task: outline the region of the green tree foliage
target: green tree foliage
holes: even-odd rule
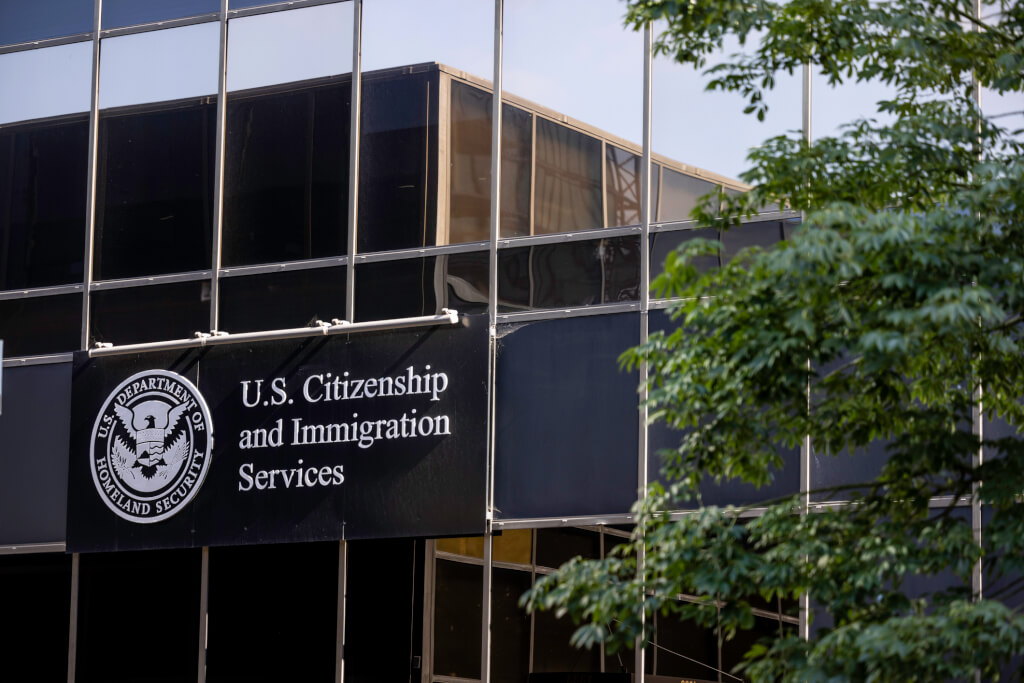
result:
[[[744,196],[710,196],[693,214],[705,225],[722,227],[775,201],[806,213],[804,223],[788,241],[769,251],[747,251],[719,270],[699,275],[691,259],[721,245],[697,239],[669,256],[653,287],[658,295],[674,297],[677,328],[623,354],[624,365],[649,364],[649,415],[679,430],[679,448],[662,455],[671,487],[654,486],[635,507],[638,523],[632,547],[603,561],[572,561],[527,594],[528,607],[570,613],[579,625],[573,641],[579,646],[631,644],[643,631],[640,610],[672,612],[730,636],[751,625],[753,600],[796,600],[806,592],[831,623],[806,641],[789,632],[748,652],[742,675],[757,680],[934,681],[996,676],[1012,656],[1024,652],[1024,618],[1019,612],[1024,581],[1024,444],[1019,436],[981,439],[971,428],[980,396],[986,417],[1024,426],[1024,163],[1019,131],[1006,130],[1013,117],[985,118],[974,101],[974,84],[1024,100],[1024,6],[1008,0],[984,5],[978,19],[970,0],[629,0],[627,24],[638,29],[653,21],[656,52],[697,67],[732,38],[749,49],[708,70],[711,88],[743,93],[751,115],[762,117],[777,74],[798,72],[806,62],[834,84],[877,79],[891,86],[893,96],[877,105],[882,117],[852,121],[840,135],[806,142],[798,132],[770,139],[751,152],[743,179],[755,188]],[[890,457],[875,480],[815,494],[850,504],[802,508],[803,497],[772,501],[765,515],[740,521],[741,508],[702,506],[691,515],[670,515],[684,501],[698,499],[702,477],[766,484],[781,465],[780,448],[800,446],[806,435],[821,460],[884,441]],[[907,579],[944,573],[959,577],[959,588],[908,595]],[[970,509],[948,501],[982,500],[988,518],[981,546],[972,531]],[[971,572],[980,560],[985,571],[983,600],[972,594]]]

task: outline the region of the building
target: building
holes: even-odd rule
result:
[[[0,579],[2,680],[319,680],[480,680],[485,611],[490,615],[491,681],[523,681],[531,674],[633,671],[634,658],[569,648],[570,623],[520,611],[516,600],[535,578],[573,556],[599,557],[627,537],[639,478],[657,476],[647,456],[673,437],[646,424],[638,405],[637,376],[617,371],[617,354],[669,322],[647,293],[651,266],[694,231],[686,218],[697,198],[718,186],[742,192],[737,181],[680,163],[510,93],[503,100],[500,128],[493,123],[492,81],[434,62],[363,71],[355,48],[346,70],[313,78],[281,79],[267,65],[235,63],[231,47],[293,30],[292,19],[307,27],[339,18],[359,47],[362,3],[301,0],[286,3],[65,1],[0,4],[0,337],[4,342],[0,458]],[[666,622],[646,660],[649,674],[718,680],[748,645]],[[784,237],[795,216],[775,211],[725,234],[723,260],[750,243],[768,246]],[[730,485],[708,494],[711,501],[742,503],[797,490],[796,466],[764,492]],[[799,620],[776,606],[764,605],[757,630],[770,634]],[[492,232],[493,132],[500,132],[500,210]],[[645,152],[650,161],[650,217],[642,211]],[[160,73],[140,79],[142,57]]]

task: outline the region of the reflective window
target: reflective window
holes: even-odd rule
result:
[[[463,678],[480,678],[480,635],[482,615],[482,590],[483,570],[481,566],[447,561],[438,559],[435,565],[434,653],[433,674]]]
[[[362,253],[437,245],[437,110],[439,77],[436,69],[411,74],[388,74],[378,77],[364,74],[362,92],[358,238],[358,251]]]
[[[334,267],[225,278],[220,279],[219,321],[221,329],[233,333],[303,327],[317,320],[330,321],[334,318],[345,319],[345,290],[346,272],[344,267]],[[257,307],[252,302],[260,302]]]
[[[208,99],[137,112],[100,113],[97,168],[97,191],[95,277],[103,280],[210,268],[213,209],[213,181],[215,150],[215,104]]]
[[[105,108],[217,94],[218,78],[219,25],[215,22],[102,39],[99,107]]]
[[[0,55],[0,124],[78,112],[88,112],[90,104],[92,42],[86,42],[29,50]],[[16,3],[0,3],[0,13],[6,7],[12,6]],[[17,3],[18,5],[29,6],[35,3]]]
[[[467,2],[463,0],[373,0],[363,4],[362,41],[362,66],[364,71],[435,62],[490,80],[493,73],[493,2]]]
[[[531,573],[495,567],[492,572],[492,601],[491,624],[492,637],[491,680],[497,683],[519,683],[528,679],[530,650],[531,617],[518,603],[520,596],[531,587]]]
[[[642,157],[612,145],[607,145],[605,158],[606,190],[606,212],[608,226],[638,225],[641,221],[641,201]],[[652,195],[652,207],[657,208],[656,196]],[[654,175],[653,189],[657,187],[657,179]],[[658,166],[652,164],[652,170],[657,173]]]
[[[718,230],[710,229],[700,229],[696,230],[690,230],[659,232],[651,234],[650,238],[651,244],[651,272],[652,278],[664,271],[665,260],[670,252],[679,248],[682,243],[697,238],[712,240],[719,240]],[[719,255],[703,255],[695,258],[692,262],[700,273],[719,266]]]
[[[73,294],[0,300],[0,339],[4,340],[4,357],[38,355],[74,351],[80,347],[81,335],[82,293]]]
[[[219,0],[147,0],[143,2],[136,0],[103,0],[102,9],[102,27],[105,29],[136,25],[159,21],[205,14],[215,14],[219,12],[220,4]]]
[[[536,125],[536,163],[534,233],[539,234],[579,230],[604,226],[602,203],[602,144],[600,140],[549,120],[538,117]]]
[[[198,663],[201,550],[189,550],[101,553],[82,554],[80,562],[75,680],[85,682],[127,681],[181,683],[195,679]],[[143,618],[133,619],[127,615],[138,614],[141,593],[145,595],[146,608],[159,617],[156,623],[146,624]],[[135,623],[127,627],[126,619]]]
[[[175,339],[193,338],[195,332],[209,330],[209,283],[205,281],[189,282],[95,291],[91,295],[91,340],[121,345]]]
[[[229,20],[229,42],[227,72],[227,86],[230,91],[342,74],[351,73],[353,21],[351,1],[238,18]]]
[[[471,252],[422,258],[359,264],[356,268],[356,307],[355,316],[357,321],[375,320],[437,314],[444,308],[456,309],[460,314],[486,313],[488,300],[487,275],[489,256],[487,252]]]
[[[690,211],[697,206],[699,198],[715,189],[716,185],[708,181],[678,172],[662,166],[661,177],[660,204],[656,219],[661,222],[690,220]]]
[[[93,28],[94,8],[94,0],[48,0],[44,2],[6,1],[0,3],[0,45],[14,44],[90,32]]]
[[[88,116],[78,115],[58,122],[0,128],[0,268],[0,289],[14,289],[75,283],[83,281],[83,265],[88,157]]]
[[[211,683],[230,681],[268,682],[289,680],[327,683],[334,680],[336,661],[338,567],[339,550],[336,542],[214,548],[209,551],[209,586],[207,680]],[[273,581],[281,590],[268,590],[268,580]]]
[[[347,246],[351,80],[344,76],[331,83],[317,86],[283,87],[274,92],[232,96],[228,102],[225,174],[223,261],[224,266],[286,261],[346,254]]]
[[[577,556],[587,559],[600,559],[600,533],[579,529],[565,528],[553,528],[551,529],[537,529],[537,564],[544,567],[557,568]]]
[[[493,559],[497,562],[507,562],[519,564],[530,564],[532,551],[532,531],[527,529],[507,530],[493,536]],[[479,558],[483,558],[483,537],[437,538],[436,545],[437,551]]]
[[[618,238],[555,244],[547,244],[500,250],[499,255],[499,309],[506,311],[612,303],[637,300],[639,293],[639,240],[635,237]]]
[[[500,227],[499,234],[503,237],[513,237],[531,234],[533,144],[533,127],[534,115],[516,107],[504,105],[502,117],[502,150],[501,161],[502,167],[501,184]]]
[[[570,640],[577,627],[572,618],[567,615],[559,619],[552,610],[534,613],[534,637],[533,672],[539,673],[600,672],[601,660],[601,648],[578,649],[570,645]]]
[[[723,261],[731,259],[743,248],[757,246],[763,249],[767,249],[783,239],[782,230],[782,223],[778,221],[767,221],[769,222],[746,223],[732,227],[721,235],[724,252],[722,256]]]
[[[4,680],[31,682],[67,680],[68,625],[70,620],[71,555],[59,554],[25,554],[0,556],[0,602],[3,606],[4,640],[1,650],[4,654]]]

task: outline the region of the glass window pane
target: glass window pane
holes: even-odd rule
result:
[[[143,2],[136,0],[104,0],[102,6],[102,27],[105,29],[121,27],[205,14],[215,14],[219,12],[220,4],[219,0],[147,0]]]
[[[0,602],[3,606],[2,620],[4,636],[0,651],[4,657],[4,679],[29,683],[67,679],[68,626],[70,618],[71,554],[30,554],[25,555],[8,555],[0,557]]]
[[[499,568],[494,568],[492,588],[492,637],[491,680],[497,683],[520,683],[528,679],[531,629],[531,617],[518,603],[519,597],[531,587],[531,576],[529,572]]]
[[[239,18],[229,20],[228,78],[227,83],[228,90],[236,90],[342,74],[351,73],[353,21],[351,1]]]
[[[76,283],[83,281],[84,238],[86,219],[86,191],[88,160],[88,116],[77,115],[57,122],[0,128],[0,268],[0,289],[14,289]]]
[[[603,227],[602,195],[601,140],[543,118],[537,119],[535,210],[534,233],[539,234],[561,232]]]
[[[451,85],[451,124],[450,133],[451,157],[449,209],[450,213],[448,242],[453,243],[489,240],[491,162],[492,93],[454,80]]]
[[[723,262],[733,258],[742,248],[757,246],[763,249],[768,249],[782,239],[782,223],[778,221],[767,221],[769,222],[746,223],[732,227],[728,230],[723,232],[722,236],[723,252],[722,256]]]
[[[423,72],[376,77],[364,74],[362,92],[358,238],[358,251],[362,253],[437,245],[437,111],[439,76],[434,69]]]
[[[661,181],[660,204],[657,215],[659,222],[690,220],[690,210],[696,207],[699,198],[715,189],[716,184],[667,168],[662,168]]]
[[[91,340],[119,345],[176,339],[192,338],[195,332],[209,330],[209,281],[195,281],[181,283],[96,291],[91,294]]]
[[[574,557],[579,556],[585,559],[600,559],[600,534],[592,531],[568,528],[537,529],[537,564],[544,567],[557,568]]]
[[[92,42],[85,42],[46,48],[28,50],[0,55],[0,124],[17,121],[88,111],[90,106]],[[0,3],[1,8],[15,3]],[[19,5],[30,5],[34,3],[16,3]]]
[[[483,567],[438,559],[435,564],[434,653],[434,675],[467,678],[480,678],[480,640]]]
[[[101,280],[205,269],[210,267],[213,208],[213,183],[215,151],[215,103],[209,99],[137,112],[100,113],[97,179],[96,249],[95,276]]]
[[[105,108],[215,94],[218,90],[219,23],[201,24],[103,39],[101,43],[101,72],[99,98],[100,107]]]
[[[0,300],[0,339],[4,340],[4,357],[38,355],[74,351],[80,347],[81,335],[82,293],[73,294]]]
[[[338,566],[339,551],[337,542],[311,543],[214,548],[209,551],[209,597],[207,679],[210,683],[229,681],[334,681],[336,657]],[[270,577],[285,590],[267,590]]]
[[[596,647],[591,649],[578,649],[570,645],[570,640],[577,627],[568,614],[559,620],[552,611],[536,612],[534,619],[534,640],[533,671],[539,673],[561,673],[600,672],[601,649]]]
[[[82,554],[80,560],[77,645],[75,680],[83,682],[136,681],[177,683],[195,680],[198,662],[201,550],[188,550],[103,553]],[[133,619],[129,615],[138,614],[141,593],[145,595],[146,608],[159,617],[157,621],[146,624],[144,619]]]
[[[0,2],[0,45],[14,44],[89,32],[93,29],[94,7],[94,0],[49,0],[45,2],[24,2],[12,1]]]
[[[712,240],[719,240],[718,231],[710,229],[659,232],[651,234],[651,273],[653,278],[664,271],[664,264],[669,252],[678,249],[682,243],[697,238]],[[692,262],[700,273],[719,266],[719,257],[715,255],[703,255],[695,258]]]
[[[347,251],[347,241],[351,81],[346,75],[329,84],[303,87],[286,86],[276,92],[231,96],[228,101],[225,176],[223,265],[230,266],[344,255]]]
[[[502,173],[501,178],[500,233],[501,237],[511,237],[529,235],[531,231],[533,141],[533,114],[517,107],[504,105],[502,117],[502,153],[501,157]]]
[[[607,145],[605,158],[606,178],[606,210],[608,226],[638,225],[641,221],[641,196],[642,160],[640,156],[611,145]],[[656,170],[657,166],[651,165]],[[656,202],[651,205],[656,207]]]
[[[494,541],[493,554],[495,561],[522,564],[530,564],[532,552],[532,531],[528,529],[519,529],[517,530],[508,530],[493,536]]]
[[[674,614],[659,614],[656,619],[657,664],[655,673],[661,675],[702,680],[718,680],[718,637],[715,630],[701,627],[691,620],[683,621]]]
[[[241,277],[221,278],[219,323],[223,330],[233,333],[302,327],[318,319],[329,322],[334,318],[343,319],[345,315],[345,267],[289,271]],[[254,301],[260,302],[258,307],[253,306]]]
[[[417,0],[373,0],[364,4],[362,28],[362,68],[366,71],[431,62],[443,64],[490,80],[493,73],[493,2],[467,2],[463,0],[432,0],[428,3]]]
[[[489,256],[487,252],[471,252],[423,258],[360,264],[356,268],[356,309],[355,316],[357,321],[376,320],[438,314],[444,308],[454,309],[463,314],[484,313],[487,308],[488,286],[487,273]]]
[[[612,303],[637,300],[639,291],[639,240],[635,237],[617,238],[507,249],[499,251],[499,307],[506,311]]]

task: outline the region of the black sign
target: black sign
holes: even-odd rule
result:
[[[460,326],[334,336],[93,358],[77,353],[73,367],[71,445],[68,486],[67,549],[74,552],[322,540],[481,534],[484,528],[486,453],[487,349],[486,320],[465,317]]]

